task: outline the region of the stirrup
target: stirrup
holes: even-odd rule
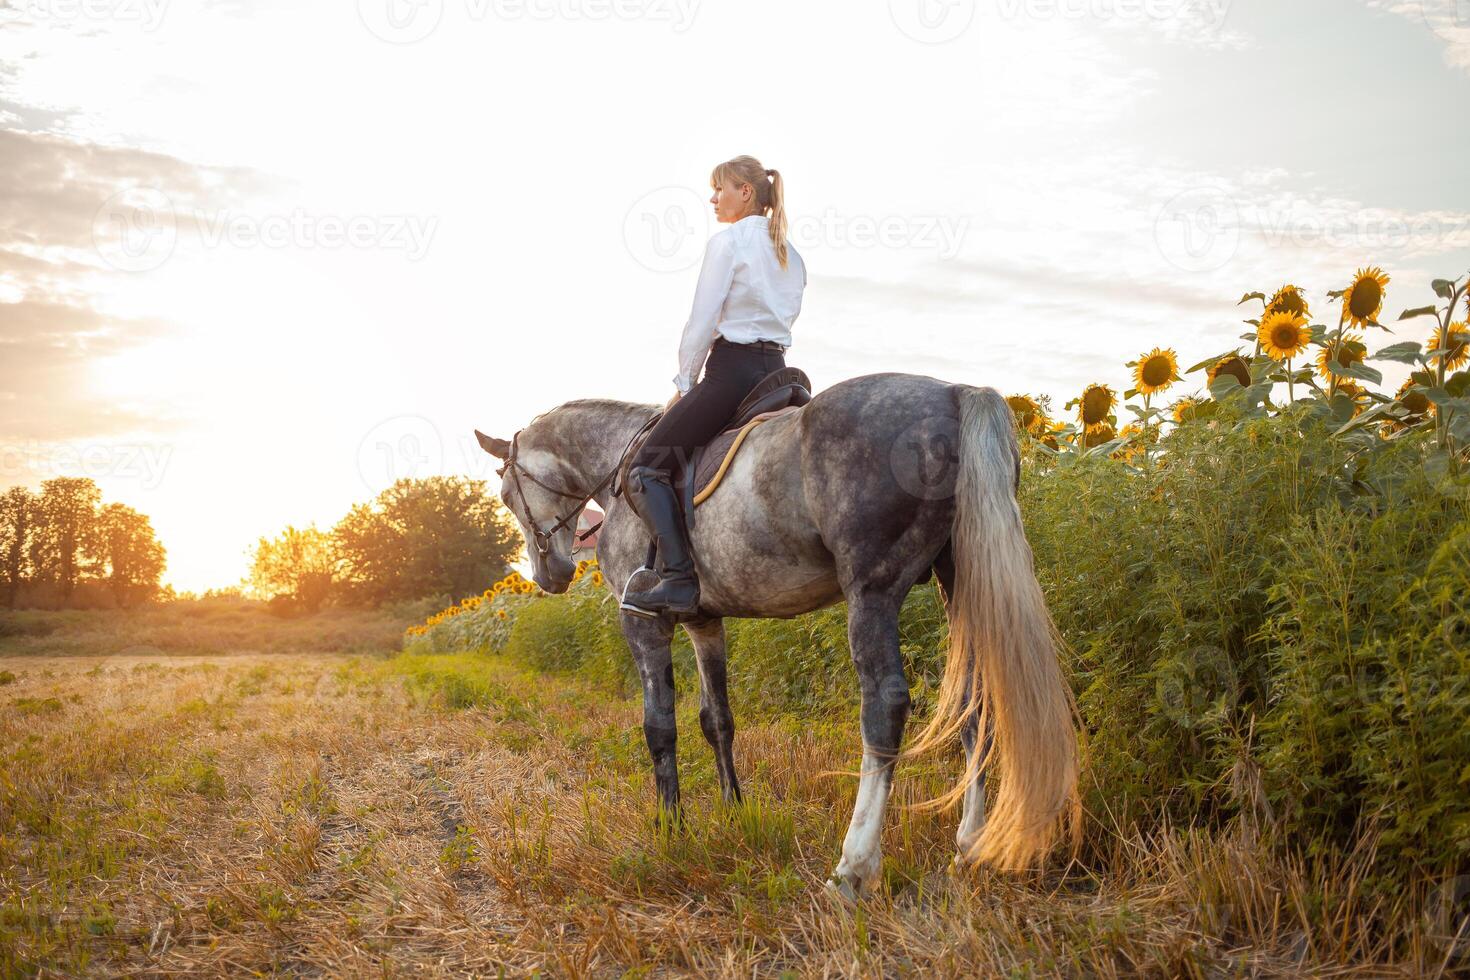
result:
[[[662,618],[662,613],[656,610],[652,610],[629,603],[625,598],[630,591],[637,591],[632,589],[633,582],[641,572],[656,572],[651,563],[645,563],[629,575],[625,583],[623,593],[620,599],[619,608],[632,614],[643,618],[652,619]]]

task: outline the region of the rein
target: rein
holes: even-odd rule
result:
[[[528,471],[518,460],[518,441],[520,429],[513,435],[510,452],[503,466],[496,472],[503,475],[508,469],[513,488],[532,528],[533,539],[538,552],[543,557],[550,553],[551,536],[575,521],[589,502],[614,480],[621,469],[634,442],[663,416],[661,412],[649,419],[629,440],[611,471],[587,494],[580,495],[549,485]],[[571,510],[556,520],[549,530],[543,530],[533,513],[520,482],[522,477],[552,493],[579,501]],[[581,543],[598,531],[604,522],[605,518],[583,532],[574,533],[574,546]]]

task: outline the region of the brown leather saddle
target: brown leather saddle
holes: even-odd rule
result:
[[[811,381],[802,369],[787,366],[772,372],[764,377],[742,401],[720,432],[706,444],[696,450],[682,472],[673,474],[688,525],[694,525],[694,498],[722,472],[722,464],[748,424],[760,416],[800,407],[811,401]],[[648,436],[645,432],[628,450],[618,477],[618,488],[615,492],[620,492],[630,463]]]

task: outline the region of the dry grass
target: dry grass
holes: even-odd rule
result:
[[[1180,834],[1155,842],[1119,840],[1116,865],[1132,872],[1103,880],[1075,870],[1026,879],[948,875],[953,818],[898,811],[888,825],[885,888],[856,909],[834,903],[819,886],[835,859],[855,788],[851,779],[821,774],[857,765],[853,733],[775,723],[740,732],[736,751],[750,801],[731,811],[718,807],[713,765],[689,705],[681,711],[681,755],[689,812],[686,832],[657,837],[651,827],[652,794],[637,706],[481,657],[404,657],[391,660],[244,656],[221,658],[2,658],[0,696],[0,974],[224,973],[661,975],[977,975],[1198,976],[1420,974],[1442,967],[1442,950],[1372,938],[1385,910],[1363,907],[1352,868],[1265,867],[1247,844]],[[909,770],[897,798],[916,801],[943,784],[949,772]]]

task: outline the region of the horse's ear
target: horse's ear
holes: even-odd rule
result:
[[[510,444],[507,440],[490,437],[475,429],[475,435],[480,446],[489,454],[503,460],[507,458],[510,452]]]

